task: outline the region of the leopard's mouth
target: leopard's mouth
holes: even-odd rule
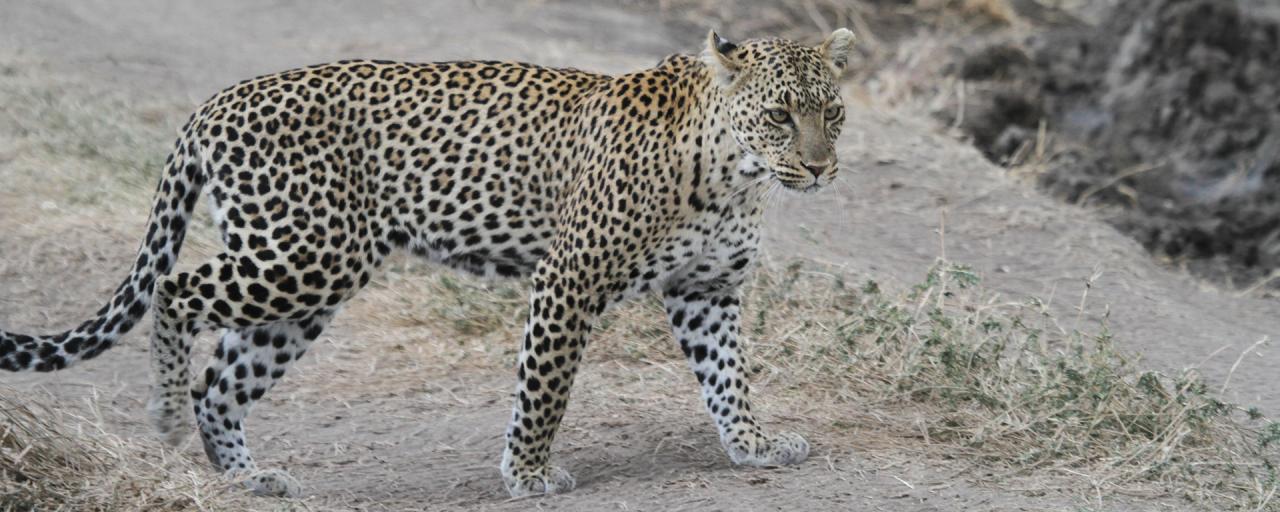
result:
[[[791,171],[778,172],[776,169],[773,173],[774,177],[787,189],[804,193],[811,193],[823,187],[818,177]]]

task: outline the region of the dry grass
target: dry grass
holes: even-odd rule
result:
[[[843,444],[852,430],[878,432],[877,440],[859,440],[867,457],[921,452],[996,474],[990,482],[1038,491],[1064,491],[1095,499],[1115,494],[1160,498],[1241,510],[1275,510],[1274,442],[1280,439],[1280,428],[1264,420],[1258,411],[1223,402],[1192,370],[1169,375],[1143,369],[1118,347],[1103,324],[1086,334],[1077,318],[1067,322],[1051,317],[1040,301],[1008,302],[983,290],[978,276],[962,266],[940,261],[919,285],[906,290],[884,291],[873,281],[854,286],[839,271],[803,261],[758,271],[745,292],[744,312],[754,379],[766,385],[773,404],[805,403],[804,421],[830,426],[829,438]],[[386,306],[377,322],[419,326],[489,347],[495,362],[510,360],[509,340],[518,338],[526,305],[522,283],[477,281],[439,270],[416,271],[411,266],[396,273],[394,288],[411,290],[403,307]],[[592,343],[592,364],[613,360],[641,367],[660,365],[683,366],[682,357],[671,342],[658,301],[649,299],[605,314]]]
[[[1015,11],[1008,0],[965,0],[961,5],[961,10],[968,14],[985,17],[994,21],[1005,24],[1011,24],[1017,21],[1017,16]]]
[[[967,27],[1010,24],[1017,20],[1016,11],[1008,0],[920,0],[906,1],[848,0],[801,0],[793,2],[773,2],[758,0],[662,0],[657,3],[657,9],[662,13],[692,25],[715,28],[735,37],[779,36],[807,41],[840,27],[846,27],[858,34],[862,45],[880,46],[883,38],[896,38],[902,27],[895,26],[906,20],[933,26]],[[652,8],[653,4],[646,2],[633,2],[636,7]]]
[[[246,505],[246,495],[214,475],[203,463],[166,449],[153,442],[125,439],[101,429],[104,421],[80,417],[24,399],[13,389],[0,388],[0,511],[96,511],[141,510],[167,511],[243,509]]]
[[[89,86],[82,80],[53,73],[37,60],[0,49],[0,184],[0,208],[7,210],[0,223],[8,233],[45,233],[51,225],[70,226],[126,231],[130,240],[138,240],[149,211],[156,180],[180,127],[189,115],[190,105],[179,102],[140,101],[129,98],[122,91]],[[205,208],[197,208],[185,252],[189,253],[209,248],[213,237]]]
[[[3,128],[0,150],[6,164],[2,174],[6,179],[28,181],[41,188],[28,192],[55,191],[62,192],[55,207],[108,206],[120,202],[146,204],[150,197],[135,197],[127,192],[136,187],[150,190],[176,132],[173,127],[181,123],[158,113],[162,106],[135,102],[115,94],[84,90],[77,85],[48,75],[38,63],[19,56],[0,53],[0,124]]]

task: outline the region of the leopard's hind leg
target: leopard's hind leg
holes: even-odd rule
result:
[[[209,458],[214,464],[259,495],[296,495],[297,485],[282,471],[261,471],[255,464],[246,445],[244,422],[252,405],[282,377],[288,365],[298,359],[323,329],[339,306],[367,281],[368,271],[357,265],[337,267],[351,270],[351,274],[320,273],[320,268],[302,265],[289,272],[272,272],[269,278],[261,268],[273,268],[273,261],[249,260],[239,254],[223,253],[194,270],[165,277],[157,286],[153,343],[154,386],[152,403],[153,421],[159,426],[176,428],[163,434],[172,439],[178,436],[187,411],[193,411]],[[190,386],[189,363],[192,337],[203,328],[226,328],[214,360],[194,386]]]
[[[213,360],[192,392],[195,412],[206,454],[212,462],[234,479],[243,482],[254,494],[276,496],[297,496],[299,484],[284,471],[258,468],[247,445],[244,423],[253,405],[283,377],[288,366],[302,356],[332,318],[332,312],[323,311],[310,317],[299,320],[280,321],[268,325],[243,329],[228,329],[224,334]]]

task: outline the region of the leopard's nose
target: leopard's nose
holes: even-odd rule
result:
[[[834,160],[826,160],[828,161],[816,162],[806,162],[802,163],[803,167],[809,171],[816,178],[821,176],[825,172],[834,164]]]

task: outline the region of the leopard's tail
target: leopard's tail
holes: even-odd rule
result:
[[[128,277],[118,286],[109,302],[90,319],[71,330],[54,335],[24,335],[0,330],[0,369],[12,371],[54,371],[70,366],[81,360],[93,358],[110,348],[149,311],[156,282],[173,268],[183,241],[191,214],[204,183],[196,150],[191,123],[187,124],[164,168],[164,174],[158,186],[147,226],[146,234]]]

